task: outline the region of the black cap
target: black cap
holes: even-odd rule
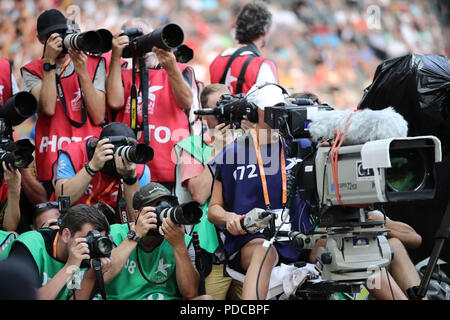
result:
[[[37,31],[39,36],[42,37],[50,34],[58,30],[68,30],[67,20],[65,16],[59,11],[55,9],[45,10],[38,18],[37,21]]]
[[[117,122],[113,122],[104,126],[100,135],[100,141],[103,137],[114,136],[123,136],[132,138],[136,139],[136,135],[132,129],[128,126],[123,123]]]

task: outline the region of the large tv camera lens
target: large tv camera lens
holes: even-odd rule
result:
[[[144,164],[152,160],[154,155],[153,149],[149,146],[145,144],[138,144],[134,146],[120,146],[116,148],[115,153],[121,157],[129,162],[140,164]]]
[[[395,192],[415,191],[419,190],[424,186],[427,174],[426,167],[426,160],[420,150],[392,150],[390,158],[391,160],[391,168],[386,169],[386,179],[388,188]]]

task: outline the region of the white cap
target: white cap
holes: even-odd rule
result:
[[[273,106],[280,103],[286,103],[284,95],[282,89],[276,85],[265,82],[259,82],[254,85],[247,93],[246,97],[248,102],[254,103],[259,109],[263,110],[267,106]]]

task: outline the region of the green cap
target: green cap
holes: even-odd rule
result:
[[[142,187],[134,194],[133,199],[133,209],[137,210],[162,197],[167,197],[171,200],[177,199],[167,188],[160,184],[155,182],[152,182]]]

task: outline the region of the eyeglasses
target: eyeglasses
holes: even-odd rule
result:
[[[40,211],[47,210],[55,208],[58,208],[58,202],[56,201],[49,201],[51,202],[46,202],[40,203],[35,205],[35,209]]]

